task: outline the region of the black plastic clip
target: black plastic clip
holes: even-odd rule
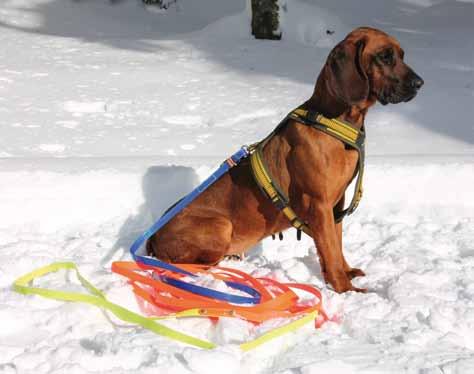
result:
[[[301,239],[302,234],[301,236],[301,234],[302,230],[298,229],[297,230],[297,240],[300,241]]]

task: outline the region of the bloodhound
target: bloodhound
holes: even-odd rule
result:
[[[351,267],[345,260],[342,249],[342,223],[336,223],[332,210],[344,207],[344,193],[354,176],[359,154],[336,138],[293,120],[269,140],[263,150],[263,156],[269,170],[290,200],[291,208],[307,223],[314,239],[324,279],[338,292],[366,290],[352,286],[351,278],[365,275],[362,270]],[[292,226],[287,219],[259,189],[252,175],[249,160],[245,159],[216,182],[147,241],[147,253],[167,262],[182,263],[216,264],[226,255],[243,253],[267,236],[283,231]],[[350,123],[360,129],[363,125],[368,109],[378,101],[382,104],[406,102],[414,98],[424,82],[404,61],[404,52],[397,40],[378,29],[363,27],[354,30],[331,51],[317,80],[313,95],[300,108],[318,112],[329,118],[336,118]]]

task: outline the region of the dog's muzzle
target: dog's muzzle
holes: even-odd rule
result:
[[[406,79],[401,83],[394,87],[387,90],[382,90],[378,96],[379,101],[383,106],[389,103],[396,104],[402,102],[408,102],[413,99],[416,95],[419,89],[423,86],[424,82],[422,78],[412,71],[411,71]]]

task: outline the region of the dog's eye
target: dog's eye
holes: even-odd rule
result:
[[[387,49],[377,54],[377,56],[384,64],[389,65],[393,65],[394,63],[394,59],[393,52],[391,49]]]

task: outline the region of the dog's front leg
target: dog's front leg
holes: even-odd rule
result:
[[[351,282],[344,268],[344,260],[336,231],[336,227],[333,215],[332,205],[327,202],[316,199],[312,199],[310,206],[308,220],[318,253],[321,265],[321,269],[326,282],[331,284],[335,291],[339,293],[347,291],[365,291],[364,289],[360,289],[352,286]]]

